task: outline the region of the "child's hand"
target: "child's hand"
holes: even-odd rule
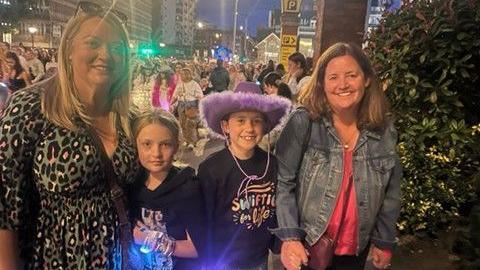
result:
[[[136,244],[141,245],[140,250],[145,253],[149,253],[153,251],[162,253],[166,256],[172,256],[175,250],[175,239],[167,235],[167,233],[159,231],[151,230],[143,223],[138,220],[133,231],[134,241]]]
[[[392,256],[391,251],[387,250],[382,250],[374,246],[373,246],[371,250],[372,260],[374,266],[378,269],[386,269],[390,267],[391,260]]]
[[[303,266],[308,265],[308,252],[300,241],[283,241],[281,249],[281,254],[280,258],[283,265],[287,270],[299,270]]]
[[[133,235],[134,241],[135,243],[140,245],[144,244],[144,242],[150,231],[146,225],[142,222],[138,220],[133,231]]]

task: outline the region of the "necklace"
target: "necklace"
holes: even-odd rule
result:
[[[351,148],[351,146],[354,146],[359,135],[359,131],[358,133],[355,129],[355,131],[351,136],[350,134],[347,136],[339,136],[341,137],[341,141],[344,149],[347,150]]]

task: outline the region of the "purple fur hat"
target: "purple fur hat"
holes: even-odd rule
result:
[[[200,116],[204,123],[210,130],[214,136],[225,139],[221,126],[221,120],[228,114],[240,111],[249,110],[258,111],[264,114],[267,120],[266,133],[268,133],[276,127],[280,123],[285,120],[290,109],[291,104],[290,100],[282,97],[270,95],[263,95],[258,85],[252,82],[240,82],[233,92],[227,91],[208,95],[201,100],[199,106]]]

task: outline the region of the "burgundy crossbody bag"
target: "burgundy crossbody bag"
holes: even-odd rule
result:
[[[331,266],[334,253],[336,247],[336,243],[343,226],[344,219],[346,214],[347,207],[348,205],[347,200],[349,197],[351,190],[352,182],[349,178],[345,200],[340,225],[338,229],[335,239],[333,239],[327,235],[326,231],[315,244],[311,246],[307,246],[310,256],[308,264],[308,267],[313,270],[323,270],[330,266]]]

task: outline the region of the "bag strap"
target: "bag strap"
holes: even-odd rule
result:
[[[310,119],[308,119],[309,123],[308,122],[307,132],[306,132],[302,146],[302,161],[303,163],[303,158],[308,147],[311,137],[311,133],[313,121]],[[340,232],[343,226],[343,220],[345,219],[347,207],[347,200],[350,195],[351,190],[352,186],[350,179],[348,184],[347,189],[345,196],[345,202],[343,208],[341,220],[340,225],[338,231]],[[300,106],[296,109],[300,109],[305,111],[308,112],[307,108],[302,106]],[[339,233],[336,234],[336,239],[333,239],[335,243],[338,239]],[[301,165],[298,169],[300,170]]]
[[[305,136],[304,139],[302,146],[302,158],[305,153],[308,147],[310,141],[311,135],[312,124],[312,120],[309,117],[308,121],[309,121],[307,128],[307,131]],[[306,108],[306,107],[301,106],[296,109],[300,109],[306,111],[308,114],[308,110]]]
[[[93,128],[89,127],[87,130],[94,144],[100,155],[102,165],[110,192],[110,196],[114,204],[118,219],[120,230],[120,241],[122,253],[122,258],[121,269],[124,270],[130,269],[128,261],[128,252],[129,246],[132,241],[131,226],[128,217],[126,205],[127,200],[122,188],[118,184],[115,174],[113,164],[107,154],[104,146],[101,140]]]
[[[96,148],[98,149],[108,185],[110,189],[110,195],[115,204],[116,209],[120,224],[122,227],[125,223],[129,223],[128,217],[124,201],[125,195],[122,188],[118,185],[115,174],[113,164],[107,154],[104,146],[97,134],[90,128],[89,133],[92,138]]]

